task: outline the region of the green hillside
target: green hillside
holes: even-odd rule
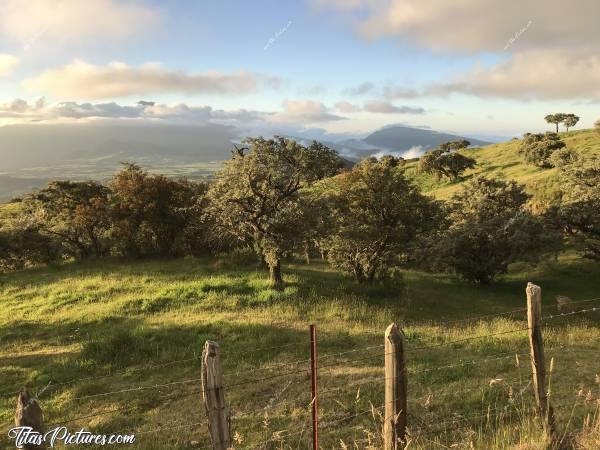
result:
[[[475,169],[467,171],[462,180],[457,182],[450,182],[445,180],[437,181],[434,176],[417,172],[417,161],[407,164],[407,172],[415,178],[424,191],[428,192],[438,199],[446,199],[459,190],[463,184],[473,177],[481,175],[488,177],[495,177],[503,179],[513,179],[525,185],[529,193],[533,194],[537,204],[547,202],[553,198],[558,188],[559,178],[559,170],[555,168],[551,169],[543,169],[527,164],[518,152],[522,140],[515,139],[511,141],[468,150],[463,153],[477,160],[477,165]],[[589,129],[560,134],[568,148],[576,149],[586,157],[593,155],[600,156],[600,134],[594,130]]]

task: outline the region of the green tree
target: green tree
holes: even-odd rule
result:
[[[60,240],[65,250],[67,256],[78,258],[100,257],[106,254],[109,248],[107,236],[110,225],[110,217],[108,203],[109,189],[101,184],[93,181],[76,182],[72,181],[52,181],[44,188],[38,192],[30,195],[23,201],[23,207],[37,229]]]
[[[402,259],[411,253],[411,247],[417,236],[435,226],[438,208],[432,200],[421,194],[418,187],[405,177],[397,158],[387,156],[379,160],[372,158],[365,160],[358,164],[350,171],[324,181],[327,210],[326,217],[329,221],[329,232],[323,243],[328,258],[333,265],[353,275],[358,283],[372,283],[378,275],[383,275],[390,269],[399,265]]]
[[[467,148],[471,142],[464,140],[459,141],[446,142],[439,145],[438,148],[428,152],[420,158],[419,163],[420,170],[429,173],[434,174],[438,179],[444,176],[451,180],[456,180],[466,170],[470,168],[474,168],[476,164],[475,160],[460,153],[456,150]]]
[[[17,208],[11,208],[9,214],[4,214],[0,224],[0,271],[11,271],[29,267],[33,267],[60,259],[62,255],[62,240],[41,231],[36,223],[25,210],[23,203],[19,202]]]
[[[577,164],[564,167],[561,176],[561,198],[559,210],[562,227],[571,238],[575,245],[585,257],[596,260],[600,260],[600,161],[597,157],[587,161],[581,161]]]
[[[563,122],[566,118],[566,114],[562,113],[557,113],[553,114],[549,114],[544,118],[546,122],[551,124],[555,124],[556,128],[556,133],[560,132],[559,131],[559,124]]]
[[[209,214],[215,222],[217,236],[232,237],[242,243],[251,245],[259,256],[268,265],[273,286],[278,289],[282,288],[281,259],[292,251],[297,244],[304,241],[303,218],[305,207],[302,197],[302,191],[317,181],[337,173],[344,164],[335,151],[315,141],[307,147],[287,138],[277,137],[271,139],[259,138],[247,138],[243,143],[247,146],[235,150],[232,157],[217,174],[209,190],[210,209]]]
[[[560,149],[553,152],[550,157],[550,162],[552,166],[561,168],[571,164],[573,164],[581,159],[581,154],[577,150],[565,147]]]
[[[452,141],[445,142],[438,145],[438,148],[448,152],[453,151],[455,151],[467,148],[471,145],[470,141],[463,139],[460,140]]]
[[[465,279],[476,283],[485,284],[489,283],[499,274],[506,273],[509,263],[533,258],[543,251],[557,246],[559,242],[558,236],[548,231],[541,219],[528,212],[525,205],[530,197],[525,191],[523,186],[513,181],[507,182],[502,180],[479,177],[466,185],[462,191],[454,195],[448,205],[449,228],[436,237],[431,249],[432,266],[439,269],[450,269]]]
[[[577,115],[570,113],[571,114],[566,114],[564,119],[563,122],[567,132],[569,131],[569,128],[576,126],[580,119]]]
[[[544,168],[548,168],[553,167],[550,157],[556,151],[565,147],[565,143],[560,138],[558,134],[551,132],[547,132],[543,134],[533,134],[529,133],[525,134],[521,147],[519,149],[519,153],[523,155],[528,163]]]
[[[111,196],[112,233],[118,253],[130,257],[158,256],[163,257],[177,256],[182,253],[182,247],[189,232],[198,229],[204,209],[207,186],[203,183],[195,183],[185,180],[173,180],[160,175],[153,175],[134,164],[127,163],[122,170],[116,173],[110,183]],[[196,234],[197,239],[202,238]]]

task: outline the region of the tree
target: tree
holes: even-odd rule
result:
[[[555,124],[556,126],[556,133],[560,132],[559,131],[559,124],[563,122],[566,118],[566,114],[562,113],[556,113],[554,114],[550,114],[546,116],[544,118],[547,123]]]
[[[577,164],[564,167],[561,174],[561,198],[559,210],[559,218],[564,231],[569,235],[575,245],[585,257],[595,260],[600,260],[600,159],[593,158],[589,161],[581,161]]]
[[[14,203],[7,211],[2,211],[2,219],[0,223],[0,271],[11,271],[29,267],[33,267],[60,259],[61,255],[61,245],[62,241],[53,236],[39,230],[38,225],[25,210],[23,202]]]
[[[280,289],[284,286],[281,272],[281,259],[292,251],[297,243],[303,240],[302,218],[303,212],[302,190],[310,186],[316,181],[330,176],[338,172],[344,164],[335,151],[315,141],[306,147],[293,140],[281,137],[271,139],[259,138],[246,138],[244,148],[236,148],[232,157],[217,174],[215,181],[210,187],[209,194],[210,205],[209,214],[215,221],[217,235],[233,237],[242,243],[252,245],[256,252],[269,268],[271,281],[274,287]]]
[[[529,213],[525,206],[530,196],[524,191],[524,187],[513,181],[507,182],[502,180],[479,177],[466,185],[463,191],[454,195],[448,205],[449,228],[438,236],[432,246],[430,257],[434,260],[433,266],[437,268],[450,269],[465,279],[480,284],[490,283],[499,274],[506,273],[509,264],[516,261],[530,259],[536,256],[543,250],[553,248],[559,244],[558,236],[548,231],[540,218]]]
[[[597,120],[594,125],[594,129],[599,133],[600,133],[600,120]]]
[[[419,159],[419,166],[422,171],[434,174],[438,179],[444,176],[451,180],[455,180],[466,170],[470,168],[474,168],[476,164],[475,160],[457,152],[457,150],[463,149],[469,146],[471,142],[464,140],[458,141],[446,142],[439,145],[438,148],[426,153]]]
[[[32,194],[23,201],[25,211],[35,223],[37,229],[60,240],[65,250],[67,256],[78,258],[100,257],[106,254],[109,248],[107,241],[107,236],[110,225],[110,219],[108,203],[109,189],[101,184],[94,181],[77,182],[73,181],[53,181],[37,193]]]
[[[580,119],[577,115],[570,113],[572,114],[566,114],[564,119],[563,122],[566,128],[567,133],[568,132],[570,128],[576,126],[576,125]]]
[[[356,165],[352,170],[322,182],[326,186],[325,193],[330,231],[323,244],[327,252],[327,257],[333,265],[352,274],[358,283],[372,283],[377,276],[385,274],[389,269],[398,265],[402,256],[410,254],[411,245],[419,235],[434,227],[437,210],[435,203],[421,193],[416,185],[406,179],[397,158],[386,156],[380,160],[369,158]]]
[[[543,134],[533,134],[529,133],[525,134],[521,147],[519,149],[519,153],[523,155],[528,163],[544,168],[554,167],[550,159],[552,153],[565,147],[565,143],[560,138],[558,134],[551,132],[547,132]]]
[[[125,163],[123,169],[115,174],[109,185],[111,192],[111,211],[113,236],[117,250],[122,255],[132,257],[154,256],[165,257],[178,256],[190,227],[197,227],[201,220],[203,212],[207,187],[204,183],[195,183],[185,180],[173,180],[160,175],[151,175],[135,164]]]
[[[577,150],[565,147],[555,151],[552,153],[549,159],[552,166],[561,168],[571,164],[573,164],[581,159],[581,154]]]
[[[467,148],[471,145],[470,141],[463,139],[462,140],[450,141],[442,143],[438,145],[438,148],[448,152],[453,151],[455,151]]]

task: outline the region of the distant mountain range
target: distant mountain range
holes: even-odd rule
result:
[[[382,128],[361,139],[352,139],[333,142],[329,141],[322,141],[323,143],[336,150],[346,157],[353,160],[359,160],[372,155],[393,154],[408,159],[417,158],[427,151],[437,147],[441,143],[455,140],[466,139],[471,142],[471,146],[482,146],[492,143],[480,139],[439,132],[433,130],[399,125],[395,125]],[[301,138],[293,137],[301,141],[308,141]]]
[[[216,124],[198,126],[131,124],[47,124],[13,125],[0,127],[0,202],[45,184],[51,179],[59,178],[107,180],[123,161],[131,161],[151,170],[172,176],[203,177],[211,174],[220,166],[219,162],[230,157],[233,142],[237,142],[241,139],[235,128]],[[459,139],[464,137],[418,128],[395,125],[383,128],[361,139],[354,139],[323,143],[337,150],[345,157],[355,161],[374,154],[392,153],[409,158],[417,157],[442,142]],[[469,139],[473,145],[486,145],[487,141]],[[309,142],[306,138],[295,136],[298,141]]]

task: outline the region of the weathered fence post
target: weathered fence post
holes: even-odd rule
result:
[[[539,414],[544,419],[549,433],[553,434],[554,422],[553,411],[548,400],[546,388],[546,374],[544,350],[543,343],[541,317],[542,313],[541,308],[541,287],[529,282],[526,288],[528,319],[528,328],[530,347],[534,391]]]
[[[31,427],[32,430],[43,434],[43,416],[41,408],[38,402],[26,389],[22,389],[18,396],[15,414],[15,427]],[[22,447],[26,450],[41,449],[46,447],[43,445],[35,445],[27,444]]]
[[[310,351],[311,367],[311,390],[312,398],[311,402],[312,408],[313,450],[319,450],[318,437],[318,394],[317,387],[318,389],[317,378],[317,349],[316,326],[312,323],[310,327],[311,353]]]
[[[398,329],[397,324],[393,323],[386,329],[384,342],[385,356],[385,400],[384,433],[384,450],[395,450],[399,448],[404,448],[406,436],[407,414],[407,380],[406,365],[404,343],[404,335],[402,331]]]
[[[225,400],[223,382],[223,373],[222,369],[218,343],[211,341],[206,341],[203,351],[202,358],[202,386],[203,398],[207,414],[209,431],[211,438],[213,450],[228,450],[231,446],[230,415]]]

